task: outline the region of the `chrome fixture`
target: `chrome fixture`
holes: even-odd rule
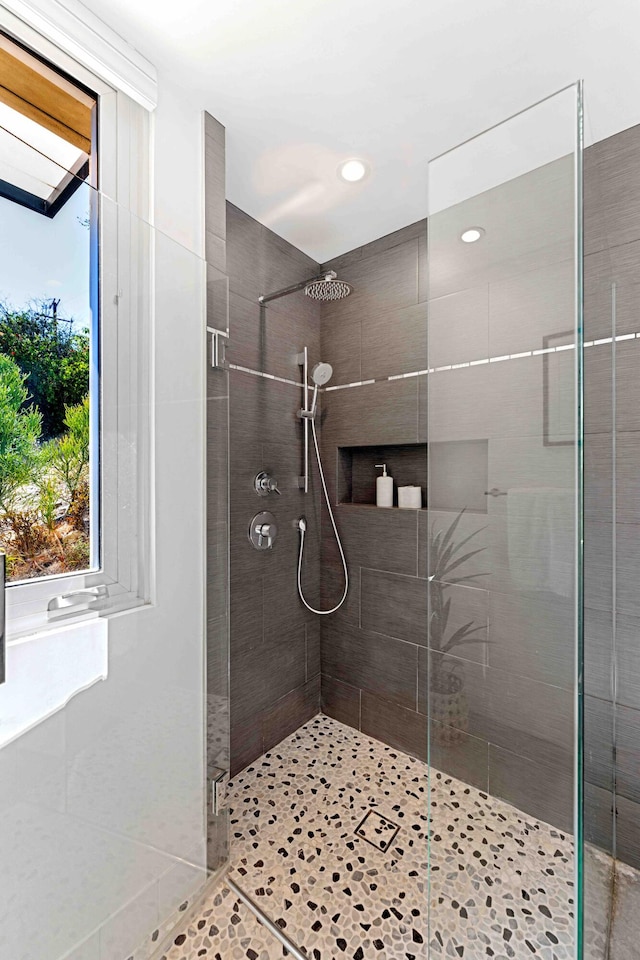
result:
[[[492,489],[484,492],[484,496],[490,496],[494,498],[502,496],[507,496],[507,491],[500,491],[497,487],[493,487]]]
[[[210,774],[211,794],[211,811],[212,815],[216,816],[220,814],[224,805],[226,798],[229,779],[229,772],[221,767],[214,767]]]
[[[304,289],[305,295],[315,300],[322,302],[327,302],[338,301],[347,297],[352,291],[351,286],[347,283],[338,279],[334,271],[330,271],[323,277],[317,278],[309,282]]]
[[[266,550],[272,548],[277,536],[277,525],[275,516],[271,512],[265,511],[255,515],[251,521],[248,534],[250,541],[256,550]]]
[[[214,369],[220,369],[224,370],[228,369],[228,363],[226,359],[226,349],[228,345],[229,336],[228,332],[219,330],[211,327],[207,327],[207,333],[211,335],[211,367]]]
[[[333,374],[333,369],[330,363],[322,362],[318,362],[313,368],[311,372],[311,377],[315,385],[320,387],[325,385],[330,379]]]
[[[324,302],[341,300],[349,295],[352,291],[351,285],[338,279],[335,271],[329,270],[322,274],[267,295],[258,296],[258,302],[263,305],[271,301],[301,290],[312,299]]]
[[[319,615],[326,615],[337,611],[345,601],[349,586],[348,570],[345,556],[329,497],[319,447],[315,422],[319,387],[329,382],[333,372],[332,366],[325,362],[319,362],[313,367],[311,375],[314,385],[311,405],[309,401],[308,353],[306,346],[303,352],[298,355],[298,361],[303,367],[303,407],[298,414],[304,424],[304,476],[300,485],[308,493],[309,467],[309,451],[308,444],[309,424],[311,430],[318,469],[320,476],[323,493],[343,565],[345,584],[343,594],[337,605],[328,610],[320,610],[313,607],[306,601],[302,587],[302,567],[305,537],[307,530],[306,517],[301,517],[298,521],[297,526],[300,533],[300,543],[297,572],[297,581],[299,596],[305,606],[312,612]]]
[[[273,492],[279,495],[281,494],[277,484],[277,480],[269,476],[265,471],[262,471],[254,477],[254,487],[257,494],[263,497],[268,495]]]
[[[330,363],[320,362],[315,365],[311,372],[311,378],[315,385],[311,407],[308,407],[307,365],[306,352],[302,354],[304,367],[305,391],[304,400],[305,406],[298,411],[298,416],[305,421],[315,419],[318,393],[318,388],[326,384],[330,379],[333,373],[333,369]],[[305,481],[308,477],[308,455],[305,459]],[[305,443],[308,444],[308,430],[305,428]],[[308,492],[308,482],[305,482],[305,492]]]

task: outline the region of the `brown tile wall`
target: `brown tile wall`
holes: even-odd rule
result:
[[[487,513],[469,509],[458,530],[460,537],[479,531],[472,544],[484,548],[463,570],[478,575],[469,585],[451,587],[452,627],[473,620],[481,643],[459,647],[444,661],[464,676],[466,706],[453,734],[432,707],[431,763],[534,814],[569,830],[572,826],[574,644],[572,599],[559,592],[523,590],[509,563],[508,498],[488,498]],[[459,252],[458,236],[470,216],[464,204],[432,219],[429,318],[429,365],[442,365],[541,348],[545,337],[572,329],[572,183],[567,165],[560,161],[490,193],[473,215],[497,241]],[[427,648],[427,514],[339,502],[336,508],[353,582],[345,608],[322,622],[322,701],[325,712],[416,756],[427,758],[428,675],[439,657]],[[416,377],[328,392],[323,399],[323,451],[334,502],[346,496],[339,447],[457,441],[459,463],[464,464],[465,443],[487,441],[487,488],[554,487],[572,497],[574,447],[545,445],[542,396],[543,360],[537,357],[437,373],[429,378]],[[335,366],[332,385],[423,370],[427,365],[425,222],[348,253],[328,264],[355,287],[349,300],[323,307],[322,355]],[[613,777],[611,680],[612,652],[612,349],[600,347],[586,350],[586,603],[587,837],[605,847],[610,843]],[[637,587],[640,577],[640,495],[635,488],[640,469],[639,341],[619,342],[616,349],[617,547],[618,768],[617,773],[618,856],[636,864],[640,858],[638,710],[640,706],[640,612]],[[637,332],[640,285],[640,206],[636,212],[640,164],[640,127],[586,151],[586,338],[609,335],[612,279],[617,283],[617,333]],[[322,585],[325,605],[340,595],[340,562],[324,515]],[[457,513],[452,509],[431,512],[436,525],[448,526]],[[573,415],[569,392],[559,398],[570,428]],[[560,371],[568,389],[573,376]],[[482,482],[475,446],[475,470]]]
[[[302,400],[300,387],[256,375],[264,373],[298,382],[301,374],[295,357],[307,345],[312,363],[319,359],[320,331],[320,307],[299,292],[261,308],[257,296],[294,284],[318,273],[319,265],[229,202],[226,207],[227,268],[229,279],[229,346],[227,355],[230,362],[255,372],[230,369],[229,448],[231,765],[232,776],[318,712],[320,699],[320,626],[298,599],[295,577],[299,536],[294,522],[304,514],[309,524],[303,576],[310,601],[319,599],[319,491],[315,474],[308,496],[298,488],[297,479],[302,470],[302,432],[297,412]],[[272,551],[258,552],[250,545],[247,534],[251,517],[263,510],[273,511],[278,523],[278,538]],[[253,486],[254,476],[263,469],[278,480],[281,496],[258,497]]]
[[[416,756],[427,758],[427,712],[431,712],[431,763],[565,829],[572,826],[574,644],[572,600],[561,591],[524,591],[509,562],[509,498],[476,499],[457,529],[483,551],[464,566],[474,581],[450,586],[453,628],[473,620],[479,642],[458,647],[442,660],[464,677],[465,705],[453,721],[434,708],[427,677],[441,656],[429,649],[426,627],[427,511],[385,511],[360,503],[337,503],[336,512],[350,567],[351,587],[346,605],[336,614],[320,621],[302,608],[295,591],[296,518],[304,512],[312,523],[306,577],[310,596],[329,606],[340,594],[343,574],[317,484],[306,499],[294,486],[300,467],[299,389],[232,369],[230,379],[231,690],[232,768],[237,771],[318,710],[322,666],[322,708],[331,715]],[[232,363],[297,380],[295,356],[303,346],[335,367],[331,386],[373,379],[371,384],[326,392],[322,399],[322,449],[332,500],[345,498],[339,447],[434,444],[448,444],[448,463],[468,461],[475,484],[507,491],[533,485],[573,490],[573,447],[545,445],[542,393],[544,360],[536,357],[436,373],[432,377],[385,378],[426,369],[438,365],[529,350],[572,327],[572,185],[566,166],[560,161],[476,200],[472,221],[486,224],[488,240],[459,254],[458,234],[469,223],[464,204],[431,220],[431,275],[427,278],[425,221],[343,255],[328,264],[355,287],[349,299],[319,308],[298,294],[260,311],[256,296],[314,274],[319,266],[229,203],[226,224]],[[586,533],[587,837],[608,847],[614,806],[611,685],[613,609],[616,613],[618,761],[617,778],[618,856],[640,863],[638,712],[640,708],[639,578],[640,534],[640,415],[637,340],[619,342],[615,351],[616,419],[611,411],[613,351],[605,346],[586,350]],[[588,149],[586,157],[586,337],[609,335],[612,279],[617,285],[617,334],[636,332],[640,281],[640,134],[637,127]],[[281,521],[278,547],[269,555],[254,553],[246,541],[247,521],[263,505],[250,486],[258,469],[270,469],[284,487],[282,500],[268,502]],[[437,526],[448,526],[468,499],[460,490],[430,516]],[[613,436],[616,440],[616,597],[612,591]],[[570,396],[559,397],[571,430]],[[322,565],[316,533],[322,513]],[[359,460],[361,490],[374,478],[363,476]],[[478,462],[486,445],[486,473]]]

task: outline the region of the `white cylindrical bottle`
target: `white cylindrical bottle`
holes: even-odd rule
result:
[[[393,507],[393,478],[387,475],[387,468],[386,464],[377,464],[376,467],[383,469],[383,474],[376,479],[376,503],[378,507]]]

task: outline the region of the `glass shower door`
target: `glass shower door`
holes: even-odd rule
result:
[[[419,691],[428,719],[430,779],[430,956],[472,955],[582,957],[580,901],[582,822],[581,710],[582,636],[582,476],[581,87],[576,84],[430,162],[429,169],[429,219],[426,278],[429,303],[428,370],[422,384],[421,413],[427,423],[429,485],[421,545],[428,572],[429,636]]]

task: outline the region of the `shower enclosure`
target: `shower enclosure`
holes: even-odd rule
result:
[[[206,379],[206,651],[201,648],[194,560],[157,583],[164,607],[144,606],[135,646],[117,618],[93,620],[73,628],[60,695],[41,715],[21,718],[20,676],[53,691],[57,648],[34,640],[9,644],[4,699],[24,726],[2,747],[5,920],[0,941],[15,960],[182,960],[220,956],[335,958],[542,958],[546,960],[629,960],[636,944],[615,932],[640,906],[638,609],[640,416],[637,383],[640,129],[582,150],[582,89],[577,83],[433,160],[414,220],[321,264],[224,198],[225,128],[205,115],[206,263],[102,195],[94,199],[117,232],[121,271],[141,317],[157,317],[154,455],[159,467],[155,509],[167,515],[183,495],[197,501],[203,484],[192,450],[205,454],[202,401]],[[134,462],[152,453],[129,442],[128,424],[149,412],[131,401],[104,436]],[[153,548],[190,557],[205,537],[196,513],[192,525],[163,531]],[[103,284],[123,336],[131,334],[120,275]],[[393,506],[376,506],[377,467],[393,478]],[[42,915],[29,939],[24,937],[24,917],[35,896]],[[181,484],[167,480],[176,459],[187,464]],[[92,673],[67,683],[92,654]],[[191,595],[188,611],[165,600]],[[156,266],[151,286],[146,271],[151,250]]]
[[[580,85],[574,85],[428,164],[428,216],[320,265],[228,203],[226,250],[229,283],[228,370],[214,374],[228,382],[229,434],[208,453],[222,463],[228,441],[230,476],[230,872],[233,896],[243,892],[290,947],[311,956],[536,956],[578,960],[583,952],[582,531],[582,106]],[[254,551],[246,537],[247,523],[266,508],[278,537]],[[376,507],[376,466],[384,462],[394,482],[393,507]],[[348,289],[339,296],[304,297],[309,276],[333,285],[338,275]],[[300,409],[300,358],[321,372]],[[593,952],[606,939],[599,913],[587,936]],[[255,479],[266,475],[278,488],[258,503]],[[318,451],[299,480],[311,427]]]

